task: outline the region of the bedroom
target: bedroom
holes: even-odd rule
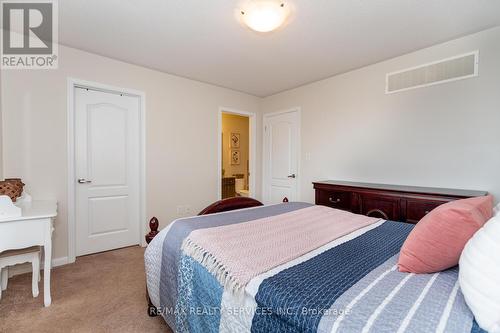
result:
[[[36,30],[41,17],[51,24],[51,65],[45,52],[38,57],[44,61],[23,69],[30,57],[8,49],[25,46],[20,1],[2,1],[2,65],[0,76],[0,180],[20,178],[25,187],[12,180],[0,184],[18,203],[3,199],[0,211],[0,261],[3,275],[0,305],[0,331],[153,331],[184,330],[174,322],[192,325],[188,331],[234,331],[240,323],[243,331],[270,331],[257,325],[259,316],[229,322],[202,314],[165,320],[162,315],[149,318],[146,285],[151,299],[151,283],[146,280],[144,251],[152,217],[159,221],[158,231],[175,225],[221,199],[221,170],[218,152],[222,143],[219,115],[223,110],[250,113],[250,174],[252,198],[270,207],[288,198],[288,211],[299,202],[331,207],[382,220],[406,221],[412,226],[445,202],[468,197],[488,198],[486,192],[494,197],[492,205],[497,205],[500,194],[500,5],[494,1],[323,1],[294,0],[262,4],[256,0],[242,2],[78,0],[47,2],[49,11],[34,7],[31,39],[47,32]],[[465,319],[487,317],[461,325],[465,332],[477,327],[499,330],[499,316],[482,314],[459,288],[456,293],[467,301]],[[356,313],[356,308],[335,328],[346,333],[381,328],[365,326],[374,311]],[[301,244],[300,253],[270,267],[267,273],[336,241],[315,239]],[[22,220],[31,203],[47,202],[46,215],[36,215],[45,230]],[[470,230],[463,226],[444,243],[458,246],[458,255],[478,228]],[[486,259],[483,284],[498,280],[499,258]],[[435,328],[408,319],[402,330],[434,331],[446,307],[441,303]],[[307,312],[303,320],[313,326],[297,326],[293,315],[288,330],[317,331],[318,325]],[[500,309],[498,286],[490,290],[489,309]],[[257,203],[240,198],[234,205],[218,205],[214,209],[243,208]],[[81,113],[95,104],[108,111],[85,118]],[[287,314],[277,317],[270,299],[261,300],[278,322],[287,322]],[[259,21],[259,5],[276,14]],[[266,271],[250,280],[246,288],[257,287]],[[153,306],[174,309],[176,305],[162,299]],[[446,272],[456,272],[457,252]],[[88,143],[95,143],[93,159],[88,160]],[[421,71],[429,71],[428,82],[422,83]],[[133,110],[125,120],[117,110]],[[321,312],[331,307],[325,305],[308,309]],[[207,328],[207,322],[217,322],[220,326]],[[414,274],[409,281],[421,279],[422,274]],[[90,132],[94,141],[81,140]],[[402,312],[392,311],[392,316],[406,316]],[[24,247],[32,250],[11,255]],[[162,263],[150,264],[159,271]],[[196,219],[214,219],[213,214]],[[125,179],[128,186],[116,186]]]

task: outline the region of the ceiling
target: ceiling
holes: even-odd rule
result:
[[[262,97],[315,81],[491,27],[500,25],[500,0],[283,0],[293,7],[293,15],[284,28],[268,34],[256,33],[241,25],[236,18],[239,7],[238,1],[226,0],[65,0],[59,2],[59,39],[62,44],[161,71],[229,88]]]

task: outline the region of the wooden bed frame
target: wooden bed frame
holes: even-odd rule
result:
[[[229,211],[253,207],[264,206],[261,202],[255,199],[246,197],[236,197],[220,200],[208,206],[197,215],[205,215]],[[158,233],[159,223],[158,219],[156,217],[152,217],[149,223],[150,231],[145,237],[147,244],[149,244]],[[146,289],[146,296],[148,303],[148,314],[151,318],[159,315],[158,310],[151,302],[149,295]],[[283,200],[284,203],[288,202],[288,198],[285,197]]]

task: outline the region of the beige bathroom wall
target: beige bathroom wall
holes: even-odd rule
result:
[[[248,185],[247,175],[248,171],[248,166],[247,161],[249,161],[249,119],[248,117],[225,113],[222,113],[222,164],[225,172],[224,176],[229,177],[235,174],[245,174],[245,184]],[[240,133],[240,148],[231,148],[231,143],[230,141],[231,133]],[[231,162],[231,150],[236,150],[240,151],[240,165],[233,165]]]

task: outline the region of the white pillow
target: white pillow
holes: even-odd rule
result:
[[[479,230],[474,235],[467,243],[461,255],[459,262],[459,283],[467,303],[474,315],[476,320],[481,328],[491,333],[500,333],[500,214],[491,219]]]
[[[497,216],[500,215],[500,203],[494,207],[493,210],[493,216]]]

